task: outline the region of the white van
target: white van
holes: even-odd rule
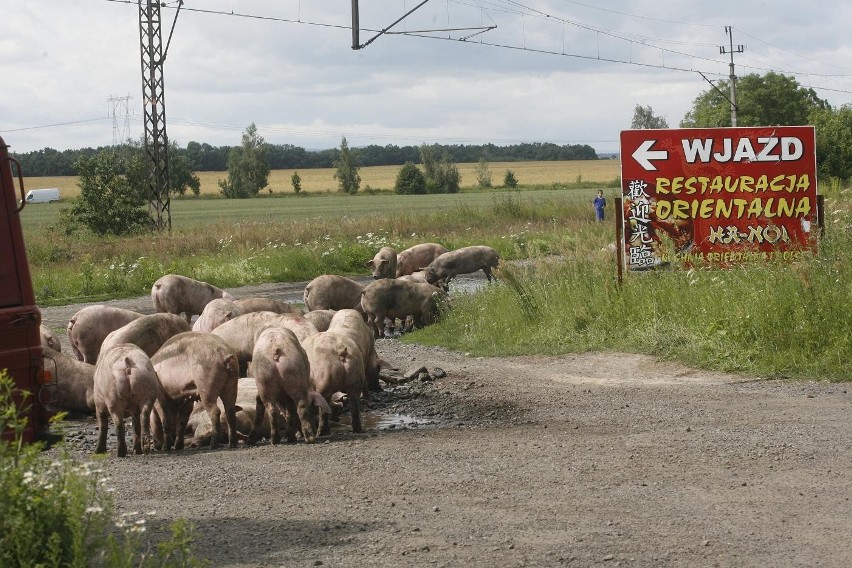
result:
[[[60,201],[60,193],[58,188],[48,188],[44,189],[37,189],[28,191],[25,198],[27,203],[50,203],[56,201]]]

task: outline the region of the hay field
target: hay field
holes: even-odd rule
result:
[[[511,169],[520,185],[525,186],[558,183],[576,183],[579,176],[584,181],[610,181],[620,175],[620,160],[588,160],[579,161],[493,162],[489,164],[494,186],[501,186],[506,169]],[[392,190],[400,166],[376,166],[360,168],[359,172],[362,178],[361,190],[369,186],[374,189]],[[59,188],[63,198],[68,199],[79,195],[77,176],[60,176],[56,177],[24,177],[25,189]],[[298,170],[302,183],[302,190],[308,192],[337,192],[337,184],[333,178],[334,170],[328,168]],[[269,185],[263,193],[293,193],[291,180],[294,170],[273,170],[269,177]],[[200,179],[202,194],[215,195],[219,193],[218,181],[226,178],[228,172],[196,172]],[[457,164],[461,175],[463,188],[472,186],[476,184],[475,163]]]

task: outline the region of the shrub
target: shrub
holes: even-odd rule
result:
[[[505,188],[514,189],[518,186],[518,182],[513,171],[508,169],[504,177],[503,184]]]
[[[394,188],[395,192],[399,194],[426,194],[426,181],[424,175],[414,163],[410,162],[406,162],[397,175]]]
[[[16,406],[14,383],[5,370],[0,370],[0,432],[9,432],[12,440],[0,439],[0,567],[45,566],[66,566],[81,567],[96,564],[112,567],[135,566],[204,566],[204,562],[194,557],[190,549],[192,541],[192,527],[182,520],[172,524],[172,540],[158,544],[154,553],[150,551],[151,543],[143,541],[145,519],[124,515],[114,524],[118,531],[113,530],[113,503],[100,468],[93,462],[78,464],[65,451],[56,459],[50,459],[41,453],[41,444],[25,445],[21,443],[21,433],[26,421],[25,414]]]
[[[103,151],[91,157],[82,157],[75,165],[79,173],[80,196],[76,198],[70,208],[63,210],[62,222],[67,232],[71,233],[81,224],[97,235],[127,235],[139,232],[151,226],[147,210],[146,166],[141,155],[134,155],[124,159],[113,151]]]

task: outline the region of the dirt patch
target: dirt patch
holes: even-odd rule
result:
[[[261,445],[233,450],[190,449],[178,453],[105,459],[119,511],[157,511],[149,520],[152,534],[160,534],[177,517],[196,524],[198,551],[216,566],[590,566],[717,566],[846,566],[852,563],[850,487],[852,483],[852,398],[845,384],[784,382],[705,372],[648,357],[619,353],[593,353],[555,357],[473,358],[460,353],[387,339],[378,341],[379,354],[400,369],[442,369],[447,376],[386,388],[367,408],[368,432],[353,434],[342,427],[318,444]],[[70,421],[70,448],[81,459],[90,459],[90,440],[96,429],[91,417]],[[80,306],[43,309],[48,326],[59,330]],[[150,301],[144,298],[115,304],[123,306],[150,312]],[[266,293],[278,295],[282,285],[270,285]]]

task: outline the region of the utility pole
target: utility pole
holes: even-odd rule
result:
[[[153,223],[157,230],[167,229],[171,232],[169,172],[168,155],[168,138],[166,132],[165,97],[163,66],[176,21],[183,2],[178,0],[178,6],[167,44],[163,48],[160,11],[161,2],[154,0],[138,0],[139,11],[144,120],[144,147],[153,167],[149,179],[149,212]]]
[[[734,67],[734,53],[744,53],[744,45],[739,44],[735,50],[733,45],[732,26],[725,26],[725,32],[729,37],[729,47],[719,46],[720,54],[730,54],[730,62],[729,66],[730,72],[729,78],[730,82],[731,121],[731,127],[737,127],[737,109],[736,86],[736,77]]]
[[[113,120],[113,136],[112,143],[114,147],[126,143],[129,135],[129,122],[130,114],[129,101],[133,99],[130,95],[123,97],[109,97],[108,102],[111,106],[110,112]],[[124,119],[122,127],[119,127],[118,116],[119,118],[119,110],[123,111],[122,115]]]

